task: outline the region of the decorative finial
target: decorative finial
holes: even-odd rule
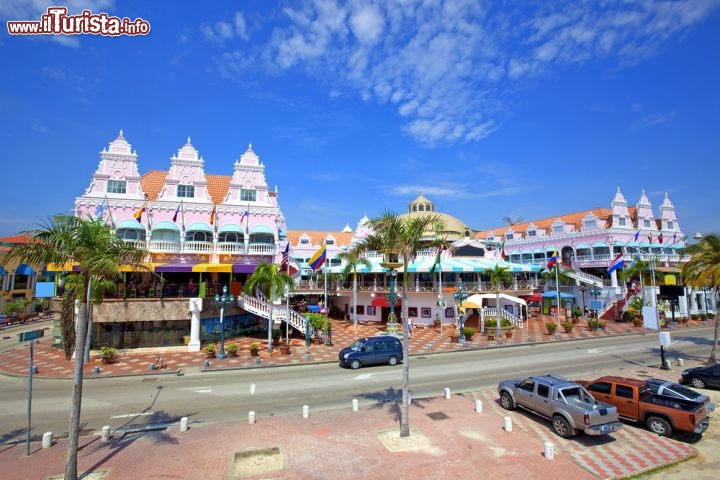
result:
[[[188,136],[186,144],[189,145],[191,144],[191,138],[192,137]]]

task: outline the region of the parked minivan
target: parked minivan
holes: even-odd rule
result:
[[[403,359],[402,344],[398,338],[391,336],[376,336],[359,339],[349,346],[342,349],[339,353],[339,363],[341,367],[349,367],[353,369],[357,369],[363,365],[380,364],[388,364],[393,366]]]

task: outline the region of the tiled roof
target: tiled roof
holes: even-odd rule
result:
[[[140,182],[144,192],[148,197],[149,201],[156,201],[165,183],[168,171],[153,170],[148,172],[143,175]],[[215,204],[222,204],[227,194],[232,176],[207,174],[205,176],[208,186],[208,191],[212,199]]]
[[[597,208],[568,214],[520,223],[511,226],[507,225],[496,229],[481,231],[477,233],[476,238],[481,239],[486,239],[489,235],[498,236],[502,236],[510,227],[514,232],[525,233],[532,223],[537,228],[552,232],[552,225],[558,218],[565,223],[574,225],[576,231],[580,231],[582,227],[582,219],[590,213],[594,214],[603,223],[600,228],[610,228],[612,220],[612,210],[608,208]],[[636,207],[628,207],[631,219],[635,223],[636,211]]]
[[[20,234],[18,235],[17,235],[5,237],[0,238],[0,242],[7,243],[27,243],[29,242],[31,238],[29,235],[24,234]]]
[[[337,246],[341,247],[349,245],[354,235],[354,232],[341,232],[319,231],[297,230],[291,230],[287,232],[291,247],[298,246],[300,237],[305,235],[309,237],[311,245],[321,245],[330,234],[335,240]]]

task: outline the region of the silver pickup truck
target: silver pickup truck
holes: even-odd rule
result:
[[[585,388],[564,378],[551,375],[529,377],[522,380],[507,380],[499,382],[498,389],[501,407],[510,410],[520,407],[538,414],[551,420],[553,431],[563,438],[574,437],[579,430],[589,435],[602,435],[617,431],[622,427],[616,407],[596,400],[592,396]]]

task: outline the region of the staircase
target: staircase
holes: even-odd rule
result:
[[[304,335],[308,326],[306,317],[289,308],[284,305],[273,305],[273,328],[279,328],[284,321]],[[265,319],[269,319],[270,303],[248,295],[242,292],[238,297],[237,304],[248,312]]]
[[[516,327],[523,328],[524,322],[522,318],[502,308],[499,309],[500,313],[500,317],[508,320]],[[483,308],[483,319],[486,317],[496,317],[498,309],[493,307]],[[480,330],[484,331],[484,320],[480,326]]]
[[[602,288],[603,286],[603,282],[601,278],[595,276],[578,270],[574,270],[562,267],[562,273],[568,277],[572,278],[578,281],[591,285]]]
[[[598,319],[609,320],[614,320],[619,318],[626,303],[627,299],[624,295],[621,294],[613,296],[606,304],[606,307],[598,313]]]

